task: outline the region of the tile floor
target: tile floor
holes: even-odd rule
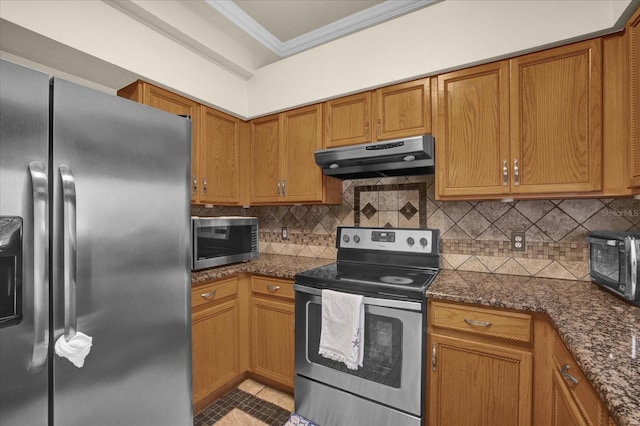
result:
[[[260,426],[264,425],[275,426],[281,426],[285,424],[294,408],[294,402],[292,396],[250,379],[249,378],[237,387],[214,402],[201,413],[194,417],[194,426],[209,426],[213,425],[220,426]]]

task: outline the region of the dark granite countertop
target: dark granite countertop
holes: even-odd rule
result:
[[[618,424],[640,426],[640,308],[629,304],[589,282],[562,280],[483,273],[442,270],[426,293],[428,298],[475,304],[526,311],[547,313],[564,342],[595,389],[599,394]]]
[[[589,282],[446,270],[442,270],[425,294],[430,298],[548,314],[559,334],[587,377],[619,424],[627,426],[640,426],[640,308],[626,303]],[[254,261],[192,272],[192,285],[198,284],[244,272],[293,280],[295,273],[334,262],[334,260],[262,254]]]

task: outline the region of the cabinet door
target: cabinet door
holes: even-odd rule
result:
[[[371,104],[371,92],[365,92],[325,102],[324,106],[325,122],[325,147],[333,147],[364,143],[372,141],[371,119],[372,115]]]
[[[538,193],[556,193],[587,192],[600,190],[602,186],[602,58],[600,38],[586,41],[523,56],[511,60],[511,156],[509,165],[512,171],[511,190],[513,194]]]
[[[293,302],[288,302],[259,297],[253,297],[251,304],[251,314],[252,368],[253,372],[284,385],[293,388],[294,372],[294,309]]]
[[[552,398],[552,426],[584,426],[588,424],[573,400],[564,382],[564,380],[557,371],[554,371],[553,377]]]
[[[437,76],[437,97],[436,154],[435,159],[438,172],[437,187],[439,197],[508,194],[509,130],[508,61],[497,62]]]
[[[222,204],[237,204],[239,199],[239,130],[240,120],[236,118],[220,112],[205,106],[201,106],[201,121],[202,125],[200,149],[200,168],[201,182],[200,199],[201,203]]]
[[[385,87],[375,91],[376,121],[375,135],[377,140],[383,140],[421,135],[431,133],[431,112],[430,89],[430,80],[427,78]]]
[[[280,120],[278,114],[251,121],[251,203],[277,202],[280,198],[279,183],[281,179],[280,174],[280,165],[281,161],[280,154]]]
[[[236,299],[213,306],[192,316],[192,324],[193,395],[195,407],[202,400],[206,398],[218,388],[232,380],[239,374],[238,359],[239,328],[238,323],[238,304]]]
[[[323,202],[323,175],[320,168],[315,164],[314,152],[322,148],[322,105],[318,104],[307,107],[299,108],[282,114],[282,141],[283,171],[282,175],[285,202]]]
[[[640,188],[640,9],[637,9],[627,26],[629,41],[631,106],[630,132],[631,142],[631,178],[630,187]]]
[[[522,426],[531,424],[532,384],[532,354],[518,349],[486,344],[432,333],[430,343],[435,346],[435,358],[431,358],[427,365],[430,376],[429,382],[430,422],[431,426],[453,425]]]

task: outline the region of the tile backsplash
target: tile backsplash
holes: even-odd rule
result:
[[[343,203],[339,205],[307,205],[252,207],[248,208],[192,206],[192,214],[202,216],[236,215],[259,217],[260,252],[299,256],[336,259],[335,236],[337,226],[407,227],[412,228],[426,227],[441,229],[441,268],[569,279],[588,280],[588,248],[585,238],[591,230],[640,231],[640,201],[632,198],[612,199],[545,200],[505,202],[497,201],[435,201],[433,175],[408,177],[352,180],[343,181]],[[525,232],[526,246],[524,251],[511,251],[511,232]],[[288,240],[282,240],[281,228],[286,226],[289,236]]]

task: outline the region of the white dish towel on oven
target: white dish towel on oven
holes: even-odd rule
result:
[[[320,356],[344,363],[350,369],[356,369],[363,366],[364,346],[364,309],[363,296],[327,290],[322,290],[322,321],[319,351]]]

